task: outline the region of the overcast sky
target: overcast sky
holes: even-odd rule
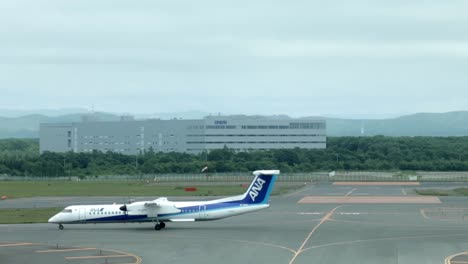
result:
[[[196,110],[213,113],[242,114],[287,114],[293,116],[325,115],[367,117],[422,112],[442,112],[468,109],[468,1],[405,1],[401,0],[385,1],[367,0],[317,1],[307,0],[291,1],[275,0],[233,1],[205,0],[168,1],[146,0],[133,1],[105,0],[1,0],[0,5],[0,108],[22,109],[79,107],[101,111],[137,113],[170,112]]]

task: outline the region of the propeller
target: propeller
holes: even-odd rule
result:
[[[125,215],[128,215],[128,211],[127,204],[130,204],[134,201],[129,198],[125,203],[124,201],[124,204],[120,207],[118,208],[122,211],[125,212]]]

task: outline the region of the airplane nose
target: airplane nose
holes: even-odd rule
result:
[[[55,218],[57,217],[54,216],[52,217],[48,220],[48,223],[54,223],[55,222]]]

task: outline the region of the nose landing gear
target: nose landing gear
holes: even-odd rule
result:
[[[154,228],[156,230],[160,230],[165,228],[165,223],[163,222],[159,222],[161,223],[157,223]]]
[[[59,229],[62,230],[64,229],[62,228],[64,228],[62,224],[59,224]]]

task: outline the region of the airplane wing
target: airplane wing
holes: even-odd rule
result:
[[[163,206],[162,204],[155,202],[148,202],[144,203],[144,206],[151,207],[159,207]]]
[[[161,207],[170,203],[166,197],[161,197],[152,201],[146,202],[144,204],[145,206],[152,207]]]

